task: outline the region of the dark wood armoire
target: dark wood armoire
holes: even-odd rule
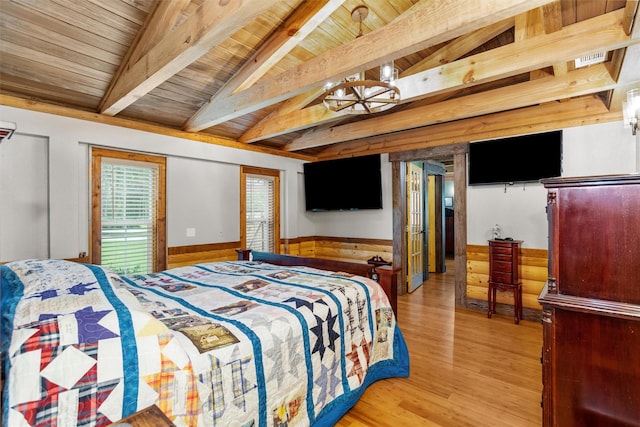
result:
[[[549,228],[549,277],[539,299],[543,309],[543,426],[640,426],[640,175],[626,175],[547,179],[542,181],[548,192],[547,209]]]

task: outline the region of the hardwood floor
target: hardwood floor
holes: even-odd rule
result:
[[[537,427],[542,424],[541,395],[542,389],[540,360],[542,344],[542,326],[525,320],[516,325],[511,317],[495,315],[489,320],[486,313],[464,309],[454,309],[454,290],[453,263],[447,261],[448,273],[431,275],[429,280],[413,293],[398,297],[399,324],[408,346],[411,360],[410,377],[387,379],[376,382],[366,390],[359,402],[339,422],[336,426],[448,426]]]

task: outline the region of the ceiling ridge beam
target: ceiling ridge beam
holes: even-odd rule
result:
[[[239,29],[276,3],[276,0],[237,0],[223,5],[217,0],[204,0],[200,7],[137,60],[134,64],[124,70],[103,102],[99,112],[109,115],[115,115],[198,59]]]
[[[261,109],[302,93],[331,79],[339,78],[359,70],[371,68],[392,59],[403,56],[452,39],[530,9],[544,5],[551,0],[467,0],[457,1],[422,2],[415,5],[415,10],[400,19],[396,20],[353,41],[309,60],[279,75],[255,84],[250,88],[227,98],[213,108],[210,104],[193,117],[187,129],[193,131],[201,130]]]
[[[597,64],[590,67],[579,69],[558,77],[547,77],[510,86],[448,100],[435,104],[409,109],[356,123],[352,123],[317,132],[309,132],[284,147],[285,151],[294,151],[368,137],[377,134],[395,132],[446,121],[464,119],[485,114],[490,114],[502,110],[520,108],[540,103],[589,94],[614,88],[616,84],[605,64]]]

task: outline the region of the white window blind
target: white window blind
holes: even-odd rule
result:
[[[275,178],[273,177],[258,175],[246,175],[246,242],[247,248],[258,251],[274,252],[275,248]]]
[[[154,229],[157,206],[158,168],[155,164],[107,158],[103,158],[101,169],[101,262],[120,274],[142,274],[152,272],[156,246]]]

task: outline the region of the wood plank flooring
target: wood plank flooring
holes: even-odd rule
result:
[[[516,326],[511,317],[495,315],[489,320],[484,312],[454,308],[454,288],[453,263],[447,260],[447,272],[443,274],[431,274],[429,280],[413,293],[398,297],[399,324],[408,346],[411,360],[409,378],[395,378],[378,381],[367,389],[360,400],[338,423],[339,427],[428,426],[459,427],[463,426],[522,427],[542,425],[541,394],[542,390],[540,357],[542,345],[542,326],[538,323],[522,321]]]

